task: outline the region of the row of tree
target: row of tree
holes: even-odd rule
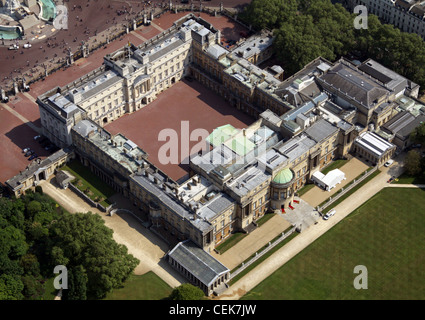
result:
[[[334,4],[329,0],[252,0],[239,17],[259,30],[265,28],[273,30],[276,37],[274,47],[277,58],[281,60],[285,70],[290,74],[297,72],[305,65],[319,56],[332,61],[336,60],[351,53],[355,53],[361,58],[371,58],[420,85],[425,88],[425,43],[419,35],[402,32],[392,25],[381,23],[376,15],[368,15],[368,29],[357,29],[353,26],[357,14],[350,14],[340,3]]]
[[[425,157],[423,157],[419,150],[415,148],[408,152],[404,161],[404,166],[406,173],[410,176],[417,177],[421,177],[419,176],[425,177]],[[410,135],[410,140],[415,144],[419,144],[424,147],[425,143],[425,122],[416,127]]]
[[[64,290],[63,298],[72,300],[97,299],[102,298],[114,288],[120,287],[133,271],[140,261],[128,253],[126,247],[115,242],[112,237],[113,231],[105,226],[101,217],[91,213],[84,213],[70,214],[64,211],[52,200],[47,196],[40,193],[30,193],[18,199],[0,198],[0,300],[15,299],[42,299],[46,288],[46,280],[57,276],[54,272],[55,266],[60,265],[66,266],[68,273],[68,290]]]

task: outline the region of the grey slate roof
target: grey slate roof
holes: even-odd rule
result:
[[[79,122],[72,128],[81,135],[85,137],[88,137],[89,133],[93,131],[96,131],[98,127],[93,123],[87,120],[83,120]]]
[[[229,208],[234,205],[235,201],[227,195],[223,193],[220,193],[220,194],[212,199],[211,202],[202,207],[199,213],[198,214],[203,218],[205,218],[209,220],[214,219],[214,217],[223,212]]]
[[[307,134],[302,133],[302,134],[291,139],[286,142],[280,147],[279,147],[278,151],[289,159],[289,161],[293,161],[310,150],[316,143],[315,141],[306,135]]]
[[[26,170],[24,170],[19,174],[6,181],[6,184],[10,186],[13,190],[17,190],[23,187],[23,183],[22,185],[21,182],[27,179],[41,169],[43,170],[51,164],[55,162],[59,159],[67,155],[71,150],[67,148],[61,149],[44,159],[39,163],[33,162],[33,165],[29,165]]]
[[[335,132],[339,129],[326,120],[322,118],[318,120],[308,128],[304,132],[311,138],[317,142],[319,142],[335,133]]]
[[[384,96],[389,94],[389,90],[372,79],[368,76],[342,62],[340,62],[326,73],[318,79],[319,83],[330,85],[336,92],[342,96],[346,96],[358,102],[367,108],[370,108],[374,106],[377,100]]]
[[[404,111],[399,113],[381,127],[384,131],[389,132],[398,136],[403,139],[409,135],[421,122],[425,121],[425,116],[421,115],[415,118],[409,111]]]
[[[231,271],[205,251],[189,240],[187,240],[178,244],[169,252],[168,256],[175,260],[183,267],[190,272],[200,281],[209,287],[219,276]]]
[[[403,77],[397,73],[385,67],[372,59],[368,59],[368,60],[358,67],[358,69],[368,74],[379,81],[383,83],[388,89],[393,90],[398,93],[404,90],[408,85],[407,79]]]

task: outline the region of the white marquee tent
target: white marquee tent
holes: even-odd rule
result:
[[[338,169],[334,169],[325,175],[319,171],[314,173],[312,176],[312,180],[318,185],[328,191],[329,191],[344,180],[346,179],[345,174],[345,173]]]

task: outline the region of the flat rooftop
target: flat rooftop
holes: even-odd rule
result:
[[[128,170],[133,173],[137,171],[139,166],[142,164],[142,160],[148,155],[132,141],[121,134],[111,135],[103,129],[99,128],[94,124],[87,120],[82,120],[72,128],[77,132],[84,137],[88,138],[93,144],[114,160],[118,162]]]

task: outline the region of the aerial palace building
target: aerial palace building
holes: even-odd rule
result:
[[[284,210],[292,204],[298,190],[312,179],[313,175],[336,159],[345,157],[350,153],[359,154],[372,165],[380,166],[392,157],[397,148],[393,143],[395,126],[380,128],[397,114],[411,113],[409,124],[423,113],[423,106],[416,99],[420,87],[372,60],[367,60],[358,67],[343,58],[333,63],[319,57],[289,78],[282,80],[282,69],[278,65],[263,70],[257,65],[271,57],[273,37],[270,32],[264,31],[254,35],[230,50],[220,44],[220,32],[202,18],[190,14],[175,22],[172,27],[138,47],[130,44],[104,58],[103,66],[63,87],[57,87],[38,97],[43,134],[91,169],[103,180],[148,214],[151,228],[177,247],[170,252],[170,264],[209,294],[229,279],[228,271],[210,256],[198,251],[209,253],[233,232],[251,230],[267,211]],[[176,182],[149,161],[149,155],[139,146],[121,134],[112,135],[103,126],[126,114],[131,114],[155,100],[156,96],[186,76],[190,75],[228,101],[232,106],[249,114],[256,120],[246,128],[239,130],[228,125],[215,129],[207,139],[210,147],[207,151],[193,156],[190,162],[190,177],[181,183]],[[18,196],[50,175],[52,166],[57,167],[65,161],[60,149],[61,156],[36,164],[36,168],[22,172],[7,182],[10,190]],[[199,261],[210,266],[208,277],[194,274],[202,272],[202,265],[190,270],[184,261]]]

